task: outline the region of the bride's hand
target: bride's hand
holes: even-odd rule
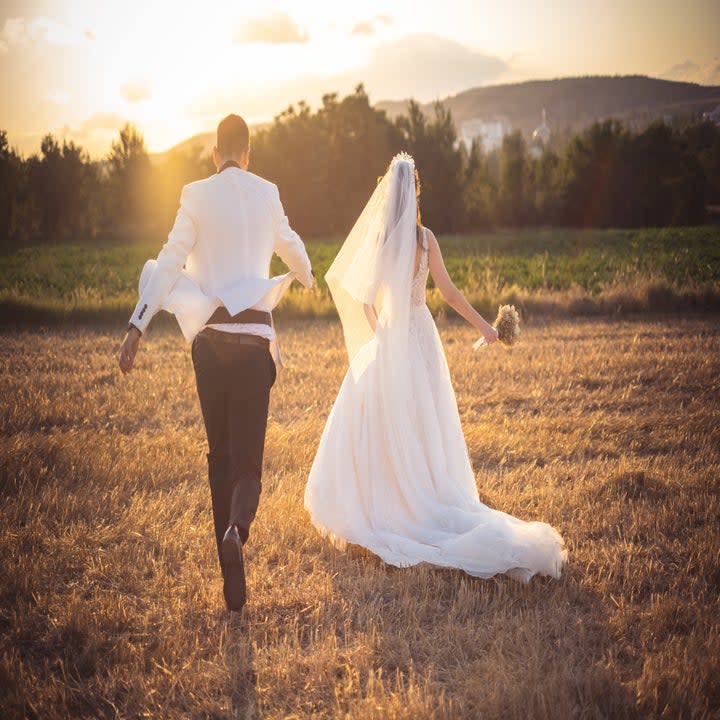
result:
[[[486,346],[495,342],[498,340],[498,331],[493,326],[488,326],[489,329],[483,333],[483,334],[472,346],[475,351],[482,347]]]

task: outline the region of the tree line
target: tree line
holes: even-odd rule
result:
[[[477,142],[469,150],[459,141],[451,113],[438,103],[432,116],[425,116],[416,102],[410,102],[406,113],[393,120],[371,105],[364,88],[360,86],[344,99],[329,93],[315,112],[303,101],[278,115],[271,125],[253,134],[250,170],[278,184],[292,226],[307,237],[340,236],[348,232],[390,159],[400,149],[413,154],[421,178],[423,223],[441,233],[543,225],[589,227],[631,227],[702,224],[708,205],[720,205],[720,127],[700,121],[678,130],[660,122],[634,133],[615,120],[601,121],[557,146],[534,152],[519,130],[505,137],[499,150],[486,154]],[[130,241],[162,237],[172,224],[181,186],[215,171],[210,159],[199,148],[172,151],[154,163],[138,130],[126,124],[103,160],[94,160],[77,144],[46,135],[38,152],[25,159],[8,145],[7,134],[0,130],[0,244],[12,245],[41,242]]]

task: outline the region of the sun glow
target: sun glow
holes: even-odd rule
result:
[[[341,26],[350,31],[353,22],[351,11],[325,2],[305,2],[302,7],[239,3],[210,0],[199,7],[167,2],[135,3],[109,12],[106,4],[84,1],[64,4],[61,22],[44,17],[20,29],[10,22],[8,54],[42,40],[57,51],[51,85],[42,94],[54,112],[41,111],[35,118],[38,126],[23,129],[32,135],[51,129],[46,120],[52,114],[56,133],[77,138],[94,153],[104,152],[123,119],[135,123],[142,131],[151,150],[164,149],[192,134],[212,128],[220,116],[231,110],[245,114],[250,121],[266,121],[289,104],[303,99],[301,86],[293,95],[292,78],[318,76],[341,72],[365,61],[368,53],[359,40],[337,31]],[[24,80],[33,89],[47,83],[46,66],[34,64]],[[256,35],[247,39],[246,27],[254,27]],[[277,86],[286,97],[273,97]],[[10,88],[22,96],[20,85]]]
[[[601,7],[585,1],[551,11],[527,0],[449,0],[441,7],[405,0],[368,0],[360,6],[323,0],[238,2],[219,0],[189,3],[166,0],[37,0],[30,6],[21,0],[4,0],[0,15],[0,125],[22,152],[35,152],[45,131],[77,140],[95,155],[104,154],[121,123],[129,120],[138,126],[151,150],[163,150],[193,134],[212,129],[220,116],[235,110],[253,121],[265,121],[301,98],[316,106],[324,92],[349,92],[359,82],[364,82],[372,100],[414,98],[427,101],[478,85],[562,75],[644,73],[656,74],[690,58],[707,64],[718,51],[712,30],[720,21],[720,7],[705,0],[689,0],[681,9],[640,0],[630,8],[613,1]],[[652,32],[648,31],[645,15],[654,14]]]

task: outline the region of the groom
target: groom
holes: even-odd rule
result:
[[[295,275],[308,289],[315,285],[310,263],[301,239],[290,227],[275,185],[249,172],[249,130],[243,118],[231,114],[219,122],[213,156],[217,174],[183,187],[177,218],[144,286],[120,351],[119,366],[126,375],[132,368],[142,334],[159,308],[179,308],[172,294],[179,295],[179,279],[197,289],[198,302],[184,300],[184,319],[175,311],[187,338],[189,325],[202,328],[192,341],[192,355],[198,394],[209,445],[207,459],[216,539],[224,584],[224,596],[229,611],[241,611],[246,599],[243,548],[258,507],[269,394],[276,377],[275,332],[270,312]],[[269,263],[275,251],[293,271],[284,277],[269,278]]]

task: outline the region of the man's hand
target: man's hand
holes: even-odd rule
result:
[[[119,366],[123,374],[129,373],[133,369],[134,360],[138,350],[141,333],[136,327],[132,326],[128,331],[125,337],[119,353]]]

